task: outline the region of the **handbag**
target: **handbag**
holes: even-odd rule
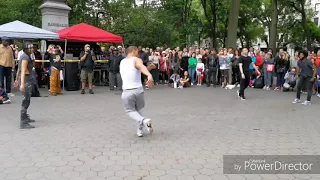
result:
[[[267,72],[273,72],[274,68],[274,64],[267,64],[267,68],[266,66],[267,70]]]

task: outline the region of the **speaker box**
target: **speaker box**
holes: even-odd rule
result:
[[[65,64],[65,79],[64,77],[65,83],[65,89],[68,91],[76,91],[80,90],[80,81],[79,72],[78,63],[76,62],[70,62]]]

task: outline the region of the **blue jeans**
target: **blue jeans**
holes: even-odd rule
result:
[[[279,88],[283,87],[284,82],[285,80],[284,79],[285,73],[277,73],[277,87],[281,87]]]
[[[3,88],[5,89],[6,93],[11,93],[12,77],[12,67],[8,67],[0,66],[0,83],[1,83]],[[4,85],[4,79],[6,83]]]
[[[188,68],[189,80],[190,78],[192,84],[193,83],[195,82],[195,74],[196,70],[192,68]]]

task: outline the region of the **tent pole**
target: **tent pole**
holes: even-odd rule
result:
[[[63,76],[63,93],[65,90],[65,82],[66,74],[65,76],[66,72],[65,74],[66,68],[66,62],[64,61],[64,65]],[[64,54],[64,59],[65,61],[66,60],[67,48],[67,39],[65,39],[65,43]]]

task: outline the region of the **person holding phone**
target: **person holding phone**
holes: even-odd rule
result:
[[[81,76],[82,87],[81,94],[85,94],[85,89],[87,81],[89,85],[89,92],[90,94],[94,94],[93,89],[92,91],[93,85],[93,70],[94,62],[96,59],[94,53],[91,49],[89,44],[86,44],[84,47],[84,52],[81,53],[80,56]]]
[[[51,74],[50,77],[50,91],[53,96],[59,95],[62,94],[61,88],[60,73],[61,67],[62,69],[61,62],[62,58],[60,48],[57,46],[56,46],[53,51],[53,54],[50,55]]]

